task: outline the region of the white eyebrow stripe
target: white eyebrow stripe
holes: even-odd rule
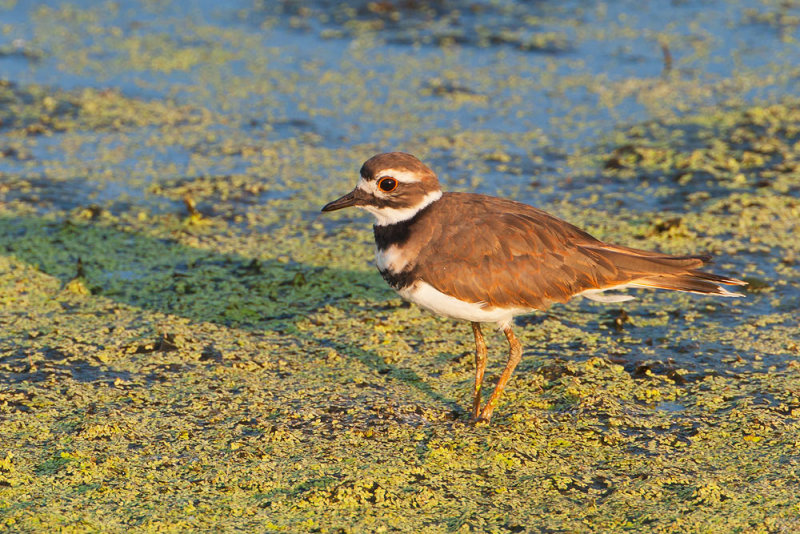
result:
[[[397,169],[385,169],[378,174],[378,179],[385,177],[390,177],[395,179],[399,182],[408,183],[416,183],[421,181],[418,174],[410,171]]]

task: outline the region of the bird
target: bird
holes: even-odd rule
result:
[[[607,243],[573,225],[542,210],[517,201],[475,193],[443,192],[436,174],[416,157],[403,151],[377,154],[364,163],[355,189],[321,208],[323,213],[355,206],[373,214],[377,269],[385,280],[402,298],[438,315],[471,322],[475,343],[475,377],[472,392],[472,420],[489,422],[505,387],[522,357],[522,346],[511,328],[515,316],[546,310],[554,303],[564,303],[576,295],[600,302],[622,302],[635,297],[606,291],[630,288],[653,288],[727,297],[743,296],[724,287],[747,285],[741,280],[700,270],[712,258],[706,254],[677,256]],[[488,351],[480,325],[494,322],[505,334],[509,347],[508,360],[485,404],[481,402]]]

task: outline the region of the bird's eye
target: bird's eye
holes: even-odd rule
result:
[[[391,192],[397,187],[398,183],[394,178],[388,177],[382,177],[378,182],[378,187],[384,192]]]

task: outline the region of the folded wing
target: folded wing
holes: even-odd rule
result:
[[[711,258],[707,256],[674,256],[603,243],[580,229],[542,211],[523,204],[507,201],[500,205],[492,198],[493,203],[486,205],[476,201],[469,214],[463,214],[470,224],[454,224],[445,228],[435,240],[448,246],[429,246],[417,275],[443,293],[471,302],[482,302],[489,306],[546,309],[552,302],[564,302],[578,293],[600,301],[626,300],[631,297],[601,294],[608,289],[631,287],[647,287],[726,296],[740,296],[725,289],[723,285],[745,285],[742,281],[699,270]]]

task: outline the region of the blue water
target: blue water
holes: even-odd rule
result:
[[[332,149],[355,148],[358,154],[387,150],[412,150],[417,144],[473,132],[488,132],[502,140],[503,148],[524,171],[518,176],[485,167],[475,190],[503,194],[530,185],[529,175],[556,188],[548,197],[524,190],[519,199],[536,203],[550,202],[571,188],[567,155],[604,143],[611,132],[639,122],[687,113],[702,107],[777,101],[795,91],[800,71],[796,27],[767,24],[763,15],[780,8],[794,16],[800,9],[773,7],[756,0],[738,2],[656,1],[472,2],[469,9],[457,9],[461,3],[436,2],[433,8],[380,13],[368,2],[346,4],[357,9],[347,14],[339,2],[218,2],[203,0],[144,3],[127,0],[111,3],[78,0],[53,6],[52,2],[26,1],[0,11],[0,21],[7,30],[0,38],[0,78],[22,85],[35,83],[66,90],[113,89],[132,99],[161,99],[205,109],[222,117],[207,128],[217,139],[245,145],[296,139],[301,145]],[[126,132],[126,142],[146,152],[155,171],[143,166],[137,154],[108,168],[118,178],[90,183],[99,199],[124,194],[155,202],[146,190],[151,180],[182,180],[198,147],[179,142],[152,147],[151,131]],[[132,60],[137,52],[125,47],[137,38],[140,48],[168,46],[170,50],[227,54],[226,59],[189,62],[190,67],[161,70]],[[32,145],[34,163],[0,159],[0,172],[40,173],[59,161],[58,136]],[[206,173],[249,172],[246,163],[232,167],[208,157]],[[448,164],[451,150],[434,149],[428,156],[437,169]],[[535,35],[545,35],[542,48],[531,47]],[[665,69],[664,43],[671,57],[671,69]],[[86,154],[92,154],[92,141],[87,141]],[[138,185],[125,185],[126,174]]]
[[[376,130],[381,130],[383,143],[403,145],[421,131],[478,127],[509,135],[539,128],[553,146],[569,150],[590,144],[611,128],[650,119],[645,94],[633,91],[609,108],[596,93],[605,82],[612,94],[621,81],[657,83],[665,68],[660,42],[668,43],[673,59],[672,75],[683,80],[706,80],[709,94],[686,102],[690,106],[734,99],[773,100],[793,91],[797,80],[797,28],[777,28],[753,21],[752,12],[766,11],[761,2],[639,1],[597,2],[476,2],[477,10],[462,9],[455,19],[447,2],[436,3],[442,21],[412,10],[402,13],[400,22],[369,34],[336,25],[342,8],[335,2],[297,3],[268,1],[262,8],[244,0],[222,3],[206,0],[154,3],[116,2],[114,11],[103,7],[111,4],[83,0],[60,5],[96,11],[98,28],[116,27],[125,35],[153,39],[175,39],[180,47],[205,46],[214,41],[237,56],[221,66],[164,72],[130,69],[121,50],[103,49],[103,39],[87,25],[74,22],[76,30],[63,37],[46,34],[49,2],[24,1],[0,13],[1,21],[11,29],[1,37],[9,54],[0,59],[0,78],[21,83],[39,83],[66,89],[115,87],[132,97],[173,98],[234,114],[245,113],[254,120],[306,121],[327,145],[370,143]],[[309,113],[304,98],[320,84],[319,73],[348,73],[354,87],[368,90],[352,94],[354,99],[366,95],[378,105],[392,109],[391,95],[399,73],[419,102],[414,104],[415,120],[407,126],[386,124],[380,113],[348,113],[348,94],[334,97],[319,90],[312,107],[329,111],[325,115]],[[248,66],[270,49],[281,49],[279,60],[270,55],[268,68],[251,76],[268,76],[266,82],[292,78],[293,83],[277,87],[268,99],[226,94],[207,84],[210,68],[215,76],[248,77]],[[425,94],[426,83],[443,75],[456,75],[456,84],[487,98],[485,105],[442,106],[442,97]],[[86,46],[93,64],[79,71],[61,59],[60,50]],[[524,50],[519,46],[536,33],[557,35],[562,49]],[[232,31],[258,45],[243,50],[238,44],[197,29],[206,27]],[[412,71],[415,61],[424,65],[439,60],[449,72]],[[743,78],[762,71],[775,79],[757,85]],[[531,78],[525,83],[502,83],[515,70]],[[20,55],[23,49],[43,54],[40,61],[30,61]],[[456,35],[455,46],[437,46],[443,35]],[[380,18],[363,6],[355,20]],[[306,17],[294,17],[299,5],[306,6]],[[321,37],[332,28],[340,31],[332,38]],[[594,81],[595,88],[580,82],[581,77]],[[360,58],[365,49],[370,62]]]

